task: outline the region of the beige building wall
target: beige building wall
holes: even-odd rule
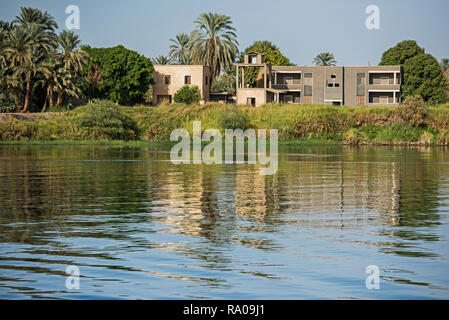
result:
[[[265,89],[261,88],[240,88],[237,97],[237,104],[250,104],[248,100],[249,99],[255,99],[254,104],[255,102],[254,106],[260,106],[266,103],[266,95],[267,93]]]
[[[182,87],[186,84],[186,76],[190,76],[190,85],[196,85],[199,89],[203,100],[208,102],[210,94],[210,85],[211,81],[210,72],[210,68],[200,65],[154,65],[154,73],[153,77],[154,81],[153,90],[153,104],[160,104],[165,99],[171,100],[173,103],[173,95]],[[169,84],[166,83],[166,75],[170,78]]]

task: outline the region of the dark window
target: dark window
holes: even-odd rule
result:
[[[206,75],[205,80],[205,84],[207,87],[208,83],[208,78]]]
[[[340,84],[339,83],[335,83],[334,85],[336,88],[340,87]]]
[[[171,84],[171,76],[169,75],[165,75],[165,84]]]
[[[328,83],[328,88],[330,88],[334,87],[334,84],[332,83]]]
[[[190,75],[186,75],[185,78],[185,84],[191,84],[191,76]]]
[[[330,78],[331,76],[331,79],[335,79],[336,77],[336,75],[335,74],[331,74]]]

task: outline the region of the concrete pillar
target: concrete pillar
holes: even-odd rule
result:
[[[267,85],[267,68],[265,65],[264,70],[264,89],[266,89]]]

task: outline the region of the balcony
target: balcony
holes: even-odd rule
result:
[[[273,89],[284,90],[297,90],[301,89],[302,82],[301,79],[301,73],[299,72],[274,72],[272,75],[272,87]]]

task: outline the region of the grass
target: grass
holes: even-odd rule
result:
[[[170,133],[177,128],[183,128],[192,134],[192,124],[196,119],[201,121],[202,129],[215,128],[224,133],[225,129],[243,128],[268,129],[278,129],[280,144],[417,144],[449,144],[449,104],[427,107],[428,113],[419,126],[412,125],[398,117],[397,107],[378,106],[372,107],[361,106],[291,105],[268,104],[257,108],[243,106],[212,104],[189,106],[181,104],[165,105],[154,107],[144,106],[124,107],[108,102],[101,102],[62,112],[47,120],[28,121],[12,119],[0,123],[0,143],[81,144],[102,144],[140,146],[164,143],[170,140]]]

